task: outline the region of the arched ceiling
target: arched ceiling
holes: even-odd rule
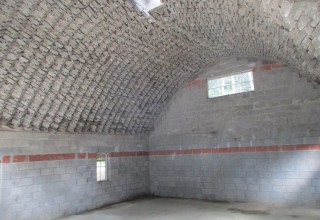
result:
[[[0,127],[7,128],[49,131],[86,132],[101,132],[115,134],[148,134],[153,127],[153,123],[163,108],[180,86],[194,75],[200,68],[221,57],[240,56],[265,57],[283,61],[313,82],[320,82],[320,1],[265,0],[167,0],[161,8],[151,12],[156,21],[151,22],[139,12],[134,9],[129,0],[1,0],[0,77]]]

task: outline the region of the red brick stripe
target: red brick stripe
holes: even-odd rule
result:
[[[199,86],[205,84],[207,84],[207,79],[198,79],[191,81],[185,84],[185,87],[192,88],[190,87]]]
[[[320,144],[300,144],[298,145],[284,145],[262,146],[256,146],[240,147],[220,148],[216,148],[194,149],[174,150],[170,150],[150,151],[149,154],[150,156],[169,155],[181,155],[202,154],[214,154],[219,153],[217,154],[226,153],[240,153],[247,152],[245,153],[260,152],[277,152],[298,151],[309,151],[320,150]]]
[[[96,158],[97,156],[97,154],[95,153],[88,153],[88,158],[93,159],[91,158]]]
[[[87,153],[77,153],[77,158],[80,159],[85,159],[87,157]]]
[[[76,158],[76,154],[74,153],[65,153],[63,154],[46,154],[28,155],[6,155],[2,157],[2,163],[12,163],[31,162],[47,161],[56,160],[63,160],[74,159]]]
[[[267,64],[257,67],[253,68],[252,70],[253,72],[260,71],[270,71],[274,69],[281,68],[286,66],[285,64],[277,63],[273,64]]]
[[[12,162],[14,163],[21,162],[28,162],[29,160],[29,156],[27,155],[17,155],[13,156],[13,158]]]
[[[75,153],[67,153],[65,154],[52,154],[34,155],[29,155],[29,162],[42,161],[59,160],[75,159]],[[18,161],[21,162],[28,162],[26,161]]]
[[[148,156],[149,154],[149,152],[145,151],[124,151],[120,152],[111,152],[107,155],[110,157],[122,157],[143,156]]]
[[[261,146],[234,147],[226,148],[205,148],[189,149],[169,150],[149,151],[151,152],[143,151],[130,151],[112,152],[108,153],[108,157],[124,157],[147,156],[152,156],[175,155],[187,155],[210,154],[240,153],[265,152],[277,152],[300,151],[316,151],[320,150],[320,144],[300,144],[296,145],[283,145]],[[97,157],[97,153],[66,153],[62,154],[48,154],[26,155],[6,155],[1,158],[0,163],[10,163],[33,162],[45,161],[58,160],[81,159],[92,159]]]
[[[2,163],[10,163],[11,159],[11,157],[9,156],[3,156],[2,161]]]

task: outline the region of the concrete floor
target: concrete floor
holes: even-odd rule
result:
[[[291,209],[264,205],[260,204],[242,203],[216,203],[194,200],[182,199],[152,198],[150,199],[142,199],[116,205],[86,213],[65,218],[63,220],[135,220],[216,220],[290,220],[294,219],[309,220],[320,220],[320,210],[318,209],[297,208]]]

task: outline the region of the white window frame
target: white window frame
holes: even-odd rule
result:
[[[96,178],[97,182],[99,182],[108,181],[109,177],[108,179],[108,155],[105,153],[97,153],[96,162]],[[104,161],[104,166],[100,163]],[[101,160],[101,158],[104,158],[104,160]],[[103,170],[104,168],[104,172]]]
[[[250,70],[240,71],[242,72],[237,72],[221,76],[218,77],[208,78],[207,83],[207,95],[209,99],[232,95],[243,93],[251,92],[255,90],[254,85],[254,81],[253,72],[250,68]],[[209,82],[212,80],[216,80],[229,77],[239,75],[244,73],[250,73],[249,78],[250,78],[249,81],[248,81],[241,83],[236,83],[235,81],[235,77],[231,77],[232,83],[231,85],[234,92],[229,93],[225,93],[223,92],[223,94],[218,96],[214,96],[210,97],[210,90],[216,89],[220,89],[222,90],[220,91],[224,91],[225,83],[224,79],[221,86],[214,88],[209,88]],[[250,90],[246,91],[237,92],[236,89],[236,85],[240,84],[244,84],[242,83],[250,83]]]

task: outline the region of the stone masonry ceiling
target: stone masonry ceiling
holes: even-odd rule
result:
[[[196,72],[207,64],[223,57],[251,57],[266,58],[285,63],[315,84],[320,83],[320,2],[307,0],[165,0],[164,5],[150,12],[155,21],[151,22],[127,0],[1,0],[0,26],[0,56],[1,60],[0,73],[0,125],[2,129],[80,132],[100,132],[114,134],[135,134],[144,135],[149,133],[156,118],[173,95],[183,83],[195,77]]]

